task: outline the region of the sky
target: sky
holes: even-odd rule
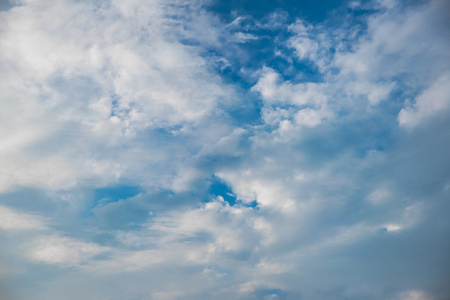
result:
[[[270,0],[1,0],[0,11],[0,299],[5,300],[291,299],[310,300],[450,300],[450,20],[450,2],[443,0],[366,0],[362,1]]]

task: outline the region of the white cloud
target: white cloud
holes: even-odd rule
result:
[[[391,196],[389,190],[382,188],[375,190],[368,195],[367,200],[371,203],[375,205],[380,205],[378,204],[386,203],[387,199]]]
[[[356,29],[330,29],[324,24],[311,25],[301,20],[286,26],[287,17],[273,17],[272,28],[250,18],[238,18],[228,25],[196,3],[133,0],[95,4],[82,2],[29,2],[2,13],[0,35],[4,45],[0,50],[0,65],[5,71],[0,82],[0,116],[7,126],[0,127],[0,200],[11,201],[26,188],[43,191],[42,199],[36,199],[35,206],[54,211],[50,221],[0,205],[0,229],[7,231],[42,229],[47,234],[24,242],[21,236],[4,235],[26,250],[30,262],[17,264],[27,272],[35,273],[42,263],[59,275],[36,281],[25,277],[23,287],[34,299],[89,298],[109,298],[206,299],[322,298],[327,297],[358,299],[425,299],[429,282],[437,279],[435,261],[447,255],[442,236],[446,235],[446,191],[441,181],[448,185],[445,139],[425,139],[413,131],[407,134],[396,126],[415,127],[425,123],[448,109],[448,63],[444,38],[430,22],[441,2],[403,8],[390,1],[380,1],[368,15],[366,31],[356,34]],[[260,37],[258,28],[268,30],[284,28],[292,38],[275,42],[280,59],[313,67],[316,77],[310,80],[302,69],[265,67],[258,71],[244,70],[238,75],[253,73],[253,94],[242,96],[215,74],[216,66],[237,68],[242,44]],[[140,187],[144,190],[139,197],[104,201],[104,207],[120,207],[109,218],[131,215],[133,227],[125,221],[113,229],[97,216],[93,189],[118,183]],[[219,196],[212,200],[211,176],[228,186],[224,195],[237,197],[234,207]],[[429,246],[416,242],[426,237],[437,255],[416,260]],[[231,56],[208,58],[211,48],[233,51]],[[255,95],[260,98],[249,116],[233,116],[248,111]],[[85,229],[86,241],[69,237]],[[407,96],[415,101],[398,112]],[[15,207],[29,204],[19,198]],[[20,252],[9,255],[21,261]]]
[[[252,90],[260,93],[266,105],[308,105],[319,106],[331,102],[334,109],[339,109],[346,106],[360,106],[360,99],[367,99],[369,106],[375,106],[388,99],[399,83],[406,89],[420,94],[412,107],[405,107],[399,114],[400,126],[413,127],[423,119],[446,108],[449,104],[447,95],[449,59],[448,52],[449,40],[445,37],[441,11],[446,9],[443,1],[431,1],[425,10],[420,7],[413,7],[403,12],[401,18],[396,17],[400,8],[395,1],[381,1],[380,5],[385,8],[368,19],[368,29],[362,36],[356,37],[344,29],[326,32],[319,24],[315,27],[299,20],[289,27],[293,35],[287,46],[294,48],[299,59],[308,59],[315,63],[324,77],[322,83],[295,83],[283,80],[277,72],[269,68],[263,68],[258,82],[253,86]],[[320,125],[319,118],[315,118],[315,124]],[[332,46],[336,48],[335,53],[331,51]],[[341,39],[348,39],[346,45]]]
[[[0,205],[0,229],[8,231],[35,230],[42,230],[46,228],[45,221],[41,218],[37,216],[29,214],[18,212],[12,209],[5,206]]]
[[[178,36],[183,34],[176,19],[164,16],[170,11],[177,15],[179,7],[158,1],[143,3],[136,1],[124,5],[119,0],[101,4],[61,1],[56,4],[44,2],[27,2],[4,13],[1,22],[2,47],[0,51],[2,72],[0,99],[3,108],[1,116],[8,128],[0,132],[2,165],[0,191],[6,191],[16,185],[44,186],[54,189],[73,187],[86,180],[97,180],[101,186],[136,172],[136,166],[122,146],[127,145],[138,153],[148,152],[149,145],[147,131],[162,128],[197,126],[208,121],[219,103],[228,103],[232,92],[221,84],[220,78],[209,70],[205,59],[201,57],[195,47],[186,46],[178,42]],[[148,161],[150,165],[160,160],[157,156],[164,155],[156,146]],[[189,153],[180,150],[175,156],[183,157]],[[107,158],[103,154],[105,149],[111,155]],[[159,185],[170,184],[161,179]]]
[[[152,231],[156,230],[167,234],[168,241],[179,243],[183,240],[192,238],[199,234],[205,233],[210,234],[211,241],[206,243],[214,255],[223,252],[236,252],[253,249],[260,238],[258,231],[257,220],[254,209],[247,207],[232,207],[219,196],[215,201],[207,203],[199,209],[195,209],[183,212],[176,212],[172,215],[156,219],[149,229]],[[193,252],[191,258],[195,260],[200,259],[211,259],[206,257],[202,258],[199,257]],[[253,229],[256,232],[252,233]]]
[[[108,251],[108,248],[97,245],[93,243],[87,243],[64,237],[56,236],[44,236],[32,242],[28,255],[29,259],[33,260],[33,261],[47,264],[65,266],[77,266],[81,263],[85,262],[90,258],[101,253]]]
[[[332,112],[331,114],[327,109],[322,108],[319,110],[314,110],[307,108],[308,109],[303,109],[299,111],[298,112],[294,117],[297,124],[312,127],[316,126],[322,123],[323,119],[327,118],[332,116]]]
[[[402,293],[399,298],[401,300],[431,300],[431,298],[430,298],[422,291],[412,290],[414,291],[407,291]]]
[[[413,105],[402,109],[398,116],[399,124],[404,127],[408,128],[412,128],[432,117],[439,114],[449,113],[447,112],[450,107],[450,78],[448,74],[443,76],[429,87],[422,92],[419,96],[417,96]]]
[[[314,61],[318,58],[319,45],[318,42],[311,38],[312,34],[313,27],[299,20],[298,19],[295,23],[289,26],[290,31],[294,32],[296,36],[289,40],[290,46],[294,48],[299,59],[310,59]]]
[[[248,264],[238,259],[251,254],[259,248],[265,246],[270,238],[269,229],[263,218],[257,216],[257,212],[254,208],[239,206],[230,206],[220,197],[197,208],[186,210],[176,210],[158,216],[151,220],[145,228],[136,232],[118,233],[117,240],[125,247],[121,250],[116,248],[109,258],[91,263],[85,266],[86,271],[98,274],[105,274],[127,272],[135,272],[168,265],[183,268],[203,266],[217,267],[234,272],[240,268],[239,264]],[[64,263],[75,256],[75,262],[80,263],[80,255],[88,255],[80,250],[85,246],[73,247],[75,252],[68,252],[65,248],[61,250],[63,254]],[[265,268],[265,272],[269,274],[271,270],[278,272],[273,262],[271,268]],[[54,247],[44,247],[44,255],[52,252]],[[105,248],[93,248],[100,254]],[[218,276],[214,281],[223,276]],[[56,250],[60,251],[60,246]],[[93,251],[93,255],[98,253]]]
[[[281,79],[279,74],[271,68],[266,67],[261,70],[261,76],[257,83],[252,88],[253,91],[259,92],[267,105],[288,104],[299,106],[306,105],[311,105],[318,106],[326,103],[327,97],[321,92],[323,89],[322,85],[313,83],[299,84],[295,84],[288,81],[284,82]]]
[[[387,230],[385,231],[391,232],[398,231],[403,229],[403,226],[402,226],[398,224],[387,224],[383,227]]]

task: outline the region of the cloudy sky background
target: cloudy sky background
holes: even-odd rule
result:
[[[314,1],[174,0],[59,0],[1,0],[0,11],[0,298],[4,300],[100,299],[331,299],[450,300],[450,117],[450,3],[445,0]]]

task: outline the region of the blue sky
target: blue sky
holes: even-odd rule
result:
[[[446,0],[408,1],[385,0],[369,1],[180,1],[176,0],[86,1],[71,0],[51,1],[0,1],[0,298],[5,300],[100,299],[221,299],[446,300],[450,298],[450,218],[450,51],[450,6]]]

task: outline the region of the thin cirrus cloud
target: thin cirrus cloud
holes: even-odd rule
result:
[[[0,280],[0,298],[9,299],[342,299],[445,300],[450,294],[446,282],[450,268],[448,256],[450,174],[448,113],[450,109],[447,2],[439,0],[422,2],[394,1],[339,2],[317,11],[314,5],[264,2],[259,6],[217,1],[66,1],[12,1],[0,7],[0,79],[0,154]]]

